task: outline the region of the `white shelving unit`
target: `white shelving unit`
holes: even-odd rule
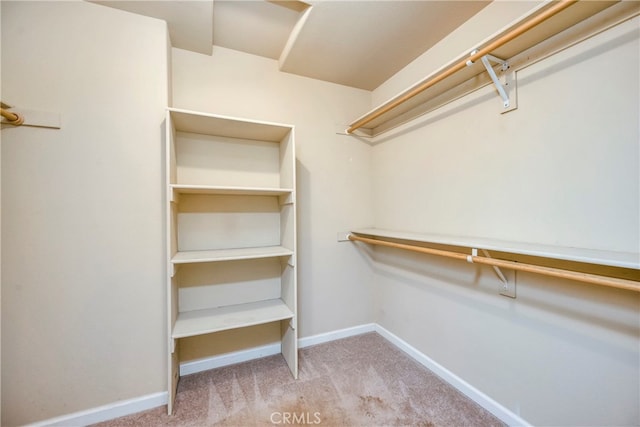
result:
[[[296,379],[298,370],[297,351],[295,172],[294,126],[254,121],[170,108],[166,120],[166,137],[168,306],[169,390],[168,412],[172,414],[179,374],[179,339],[275,322],[280,324],[282,353]]]

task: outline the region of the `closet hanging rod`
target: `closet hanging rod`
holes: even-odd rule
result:
[[[0,115],[6,119],[6,122],[2,122],[9,124],[17,126],[23,124],[24,120],[24,118],[20,115],[16,113],[11,112],[3,108],[0,108]]]
[[[452,65],[396,98],[391,100],[355,122],[346,130],[347,135],[351,133],[400,105],[443,80],[468,66],[468,62],[474,62],[479,59],[495,50],[570,6],[579,0],[562,0],[546,10],[521,24],[503,35],[483,48],[475,50],[470,56]]]
[[[392,242],[362,237],[350,233],[347,238],[351,241],[357,241],[373,245],[377,245],[407,250],[420,253],[441,256],[475,263],[521,271],[540,274],[548,276],[578,281],[591,284],[610,287],[638,292],[640,292],[640,282],[629,280],[573,271],[535,265],[474,255],[468,255],[462,253],[406,244]]]

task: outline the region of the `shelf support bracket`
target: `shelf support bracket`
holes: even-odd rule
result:
[[[502,288],[501,286],[500,294],[511,298],[516,298],[515,275],[513,280],[511,284],[498,266],[492,266],[496,274],[500,279],[502,283]],[[483,255],[487,258],[491,258],[491,257],[488,251],[482,248]]]
[[[500,294],[506,296],[513,298],[516,298],[515,289],[515,276],[512,284],[509,281],[498,266],[492,266],[494,271],[501,281],[502,285],[500,290]],[[467,262],[474,263],[474,258],[478,256],[478,248],[472,248],[471,255],[467,255]],[[490,254],[486,249],[482,249],[482,252],[485,258],[491,258]]]
[[[512,107],[512,103],[505,87],[508,83],[508,81],[504,84],[501,82],[491,64],[491,62],[499,64],[503,73],[507,71],[510,67],[508,61],[489,54],[487,54],[481,57],[481,61],[497,90],[502,100],[505,112]],[[467,66],[473,65],[473,61],[467,61]],[[471,51],[471,55],[477,54],[478,50]]]
[[[510,100],[508,95],[504,87],[498,78],[496,74],[489,61],[493,61],[501,64],[502,71],[506,71],[509,67],[507,62],[491,55],[486,55],[480,58],[484,66],[491,78],[503,101],[503,105],[505,109],[510,107]]]

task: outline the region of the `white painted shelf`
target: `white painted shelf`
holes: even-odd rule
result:
[[[177,264],[226,261],[277,257],[293,255],[293,251],[282,246],[271,246],[267,247],[237,248],[228,248],[216,250],[184,251],[178,252],[172,257],[171,262]]]
[[[353,234],[392,239],[409,240],[419,242],[489,250],[510,253],[570,261],[616,267],[635,269],[640,269],[640,253],[609,251],[570,247],[566,247],[483,238],[472,238],[434,234],[415,233],[372,228],[352,230]]]
[[[206,186],[204,185],[188,185],[174,184],[170,186],[177,194],[200,194],[223,195],[246,195],[269,196],[282,196],[291,194],[294,189],[286,188],[269,188],[247,187]]]
[[[172,338],[176,339],[256,325],[293,318],[294,314],[281,299],[269,300],[208,309],[184,312],[179,313],[173,329]]]
[[[175,108],[169,108],[167,109],[171,116],[173,127],[176,131],[193,133],[198,134],[215,135],[233,138],[254,140],[279,142],[286,138],[292,129],[290,125],[253,120],[241,119],[233,117]]]

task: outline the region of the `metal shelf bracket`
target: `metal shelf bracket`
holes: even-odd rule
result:
[[[513,282],[510,282],[499,267],[494,265],[492,267],[496,274],[498,276],[502,283],[500,291],[500,294],[512,298],[516,298],[515,275],[515,270],[514,273]],[[474,258],[478,257],[478,248],[471,248],[471,255],[467,255],[467,262],[474,263]],[[487,250],[481,249],[483,254],[485,258],[492,258]]]
[[[515,72],[507,73],[510,67],[508,61],[489,54],[486,54],[480,58],[482,63],[496,88],[503,102],[503,113],[515,109],[516,105],[515,99],[512,100],[509,92],[515,94],[515,91],[508,91],[510,85],[515,86]],[[491,64],[492,62],[500,65],[500,70],[504,78],[504,82],[501,81]],[[468,66],[472,65],[474,62],[470,60],[466,62]],[[471,52],[470,55],[475,55],[478,51],[477,49]]]
[[[500,294],[512,298],[516,298],[516,291],[515,270],[514,272],[514,276],[512,281],[510,282],[498,266],[492,266],[496,274],[500,279],[502,283]],[[488,251],[482,248],[483,255],[487,258],[491,258],[491,257]]]

